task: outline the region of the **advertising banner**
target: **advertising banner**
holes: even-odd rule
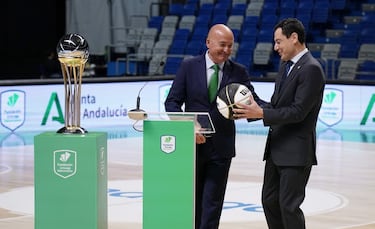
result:
[[[88,83],[82,85],[81,102],[81,126],[88,130],[116,129],[124,130],[132,130],[133,121],[128,118],[127,114],[129,110],[136,108],[138,95],[140,99],[140,108],[148,112],[164,112],[164,102],[172,82],[171,80],[159,81],[102,83]],[[64,125],[64,88],[61,84],[52,85],[43,85],[0,86],[0,107],[1,115],[0,136],[12,135],[12,139],[17,134],[23,135],[29,132],[39,132],[57,130]],[[375,96],[375,86],[352,85],[326,84],[323,101],[318,121],[318,132],[343,132],[348,133],[354,131],[367,132],[375,129],[375,114],[374,110]],[[238,133],[263,134],[267,132],[261,121],[248,123],[244,120],[236,121]],[[274,82],[253,82],[256,92],[262,99],[269,101],[274,89]],[[135,132],[128,131],[127,135]]]

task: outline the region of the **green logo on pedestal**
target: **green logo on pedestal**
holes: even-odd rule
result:
[[[75,151],[67,150],[58,150],[53,152],[54,154],[53,161],[54,159],[54,173],[59,176],[65,179],[66,178],[73,176],[76,172],[77,164],[77,154]]]
[[[161,150],[166,153],[168,154],[174,152],[176,147],[176,140],[175,136],[161,136]]]

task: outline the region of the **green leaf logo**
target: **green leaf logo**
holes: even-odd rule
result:
[[[173,138],[169,136],[165,138],[165,142],[168,143],[170,143],[172,139]]]
[[[8,100],[7,105],[11,107],[15,106],[16,102],[17,103],[19,96],[17,93],[14,93],[13,95],[8,98]]]
[[[334,100],[337,94],[334,92],[330,92],[330,93],[325,95],[324,100],[325,103],[327,103],[331,104]]]

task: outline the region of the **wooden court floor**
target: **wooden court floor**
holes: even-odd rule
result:
[[[375,144],[369,143],[318,140],[318,166],[313,167],[311,177],[307,188],[313,195],[306,197],[306,220],[307,228],[314,229],[375,229]],[[34,229],[32,190],[33,190],[33,146],[0,147],[0,229]],[[251,196],[255,196],[252,201],[259,203],[260,187],[263,177],[263,165],[262,158],[265,136],[249,135],[237,135],[237,156],[233,159],[228,186],[226,201],[237,200],[245,202]],[[108,179],[110,185],[125,183],[130,180],[141,181],[142,177],[142,138],[137,138],[112,139],[108,141]],[[132,204],[123,204],[124,213],[109,203],[109,229],[142,229],[140,205],[141,200]],[[223,211],[220,229],[266,229],[267,227],[264,219],[260,213],[254,216],[243,210],[236,211],[230,209]],[[117,220],[128,211],[133,211],[135,215],[129,220]],[[138,206],[136,210],[132,210],[132,206]]]

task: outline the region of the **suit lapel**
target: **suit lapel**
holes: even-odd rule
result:
[[[207,76],[206,64],[205,60],[205,56],[203,55],[200,56],[202,57],[198,59],[193,71],[196,73],[196,74],[192,77],[197,79],[196,80],[200,83],[197,85],[201,85],[203,91],[203,89],[207,89],[206,90],[208,89]]]
[[[281,67],[278,74],[279,75],[278,79],[277,83],[278,81],[276,89],[278,95],[281,91],[280,92],[281,88],[281,83],[283,75],[286,70],[285,67],[286,69],[286,62],[284,62]],[[285,79],[284,86],[285,88],[286,84],[286,80],[288,79]]]
[[[219,90],[224,87],[224,86],[228,84],[230,78],[229,78],[232,67],[231,63],[228,61],[226,61],[223,67],[223,73],[221,81],[219,88]]]
[[[310,54],[308,52],[302,56],[294,65],[289,74],[285,80],[282,91],[281,89],[280,91],[280,78],[277,87],[277,97],[276,101],[278,101],[280,97],[283,93],[283,91],[287,90],[288,86],[292,80],[294,80],[295,77],[298,77],[298,75],[304,64],[307,61]],[[285,62],[282,67],[282,71],[280,72],[279,73],[281,79],[281,75],[285,70]]]

